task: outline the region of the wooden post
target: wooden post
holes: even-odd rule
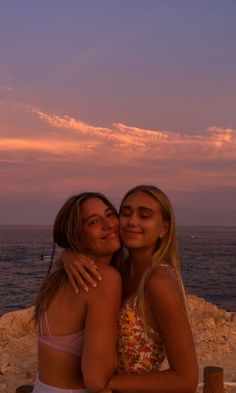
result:
[[[204,382],[203,393],[224,393],[224,375],[223,368],[214,366],[209,366],[211,367],[205,367],[204,370]]]
[[[23,385],[16,388],[16,393],[31,393],[33,389],[33,385]]]

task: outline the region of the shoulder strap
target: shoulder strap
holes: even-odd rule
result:
[[[46,328],[49,336],[52,336],[48,321],[47,312],[46,310],[41,313],[40,322],[40,334],[43,335],[43,324],[45,321]]]
[[[176,273],[175,269],[171,266],[168,264],[162,263],[157,266],[163,266],[167,267],[171,270]]]

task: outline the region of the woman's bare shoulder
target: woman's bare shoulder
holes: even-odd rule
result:
[[[165,282],[165,281],[169,282],[173,281],[174,282],[178,282],[178,277],[173,267],[167,264],[161,264],[155,269],[153,271],[148,281],[148,284],[151,285],[155,283],[156,283],[157,280]]]
[[[102,276],[102,281],[100,282],[104,281],[104,279],[108,278],[116,280],[120,280],[121,278],[121,276],[118,270],[112,266],[110,265],[104,264],[100,263],[102,264],[99,264],[99,270]]]
[[[146,288],[148,293],[151,297],[153,296],[160,299],[164,296],[164,297],[168,296],[172,296],[173,294],[182,296],[182,290],[181,286],[180,281],[176,273],[172,267],[166,264],[158,266],[158,268],[153,271],[147,282]]]
[[[101,274],[102,280],[97,283],[97,287],[95,288],[90,288],[88,293],[87,294],[87,298],[90,299],[96,299],[96,297],[113,295],[121,292],[121,285],[122,287],[120,272],[119,274],[118,270],[113,267],[109,265],[104,264],[100,264],[99,266],[99,270]]]

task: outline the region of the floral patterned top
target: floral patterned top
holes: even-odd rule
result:
[[[121,309],[118,320],[118,362],[116,371],[120,374],[126,373],[130,374],[135,373],[142,374],[156,371],[161,367],[166,355],[163,340],[161,335],[150,327],[148,329],[147,334],[145,331],[137,309],[137,296],[136,296],[125,301],[121,307]]]

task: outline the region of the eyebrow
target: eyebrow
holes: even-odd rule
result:
[[[85,223],[86,222],[90,219],[94,217],[98,217],[100,215],[95,213],[93,214],[92,214],[89,216],[85,218],[83,222]],[[114,211],[111,209],[113,208],[107,207],[104,212],[105,214],[110,211]]]
[[[147,211],[151,213],[155,212],[154,211],[154,210],[148,207],[144,206],[138,206],[138,210],[143,211]],[[124,205],[120,208],[123,209],[123,208],[125,209],[132,210],[131,206],[129,205]]]

